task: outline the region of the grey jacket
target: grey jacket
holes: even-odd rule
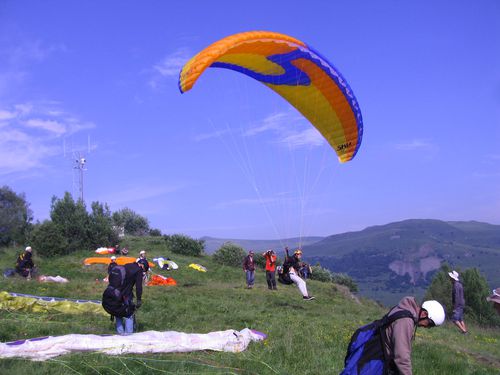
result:
[[[402,375],[412,375],[412,369],[411,355],[412,347],[412,340],[414,333],[415,327],[419,317],[420,307],[417,303],[414,297],[404,297],[398,304],[398,305],[389,312],[389,316],[400,310],[408,310],[413,315],[414,319],[408,318],[400,318],[389,325],[385,331],[386,337],[384,341],[385,351],[387,358],[392,358],[391,365],[393,371]]]
[[[464,308],[465,304],[465,302],[463,288],[462,284],[458,281],[454,281],[453,284],[452,296],[453,308],[455,309],[460,308]]]

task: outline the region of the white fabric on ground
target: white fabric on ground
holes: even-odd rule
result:
[[[230,330],[213,332],[205,334],[193,334],[171,331],[163,332],[149,331],[132,334],[127,336],[113,335],[96,335],[72,334],[61,336],[51,336],[43,338],[31,339],[7,343],[0,343],[0,358],[18,357],[41,361],[72,352],[91,351],[97,351],[108,354],[115,355],[130,353],[152,353],[187,352],[201,350],[208,350],[234,352],[240,352],[246,349],[250,342],[264,340],[266,335],[246,328],[241,331]]]

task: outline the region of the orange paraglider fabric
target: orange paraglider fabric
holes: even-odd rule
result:
[[[147,284],[149,286],[164,285],[169,286],[173,286],[177,285],[177,283],[173,278],[169,277],[165,277],[161,275],[152,275],[151,279],[150,280]]]
[[[98,257],[92,257],[84,259],[84,265],[101,264],[108,264],[112,263],[110,258]],[[117,257],[115,262],[119,265],[123,265],[136,262],[137,258],[131,257]],[[149,267],[154,267],[154,264],[148,261]]]

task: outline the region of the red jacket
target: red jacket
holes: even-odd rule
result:
[[[265,256],[266,262],[265,269],[266,271],[275,272],[277,256],[275,255],[266,254]]]

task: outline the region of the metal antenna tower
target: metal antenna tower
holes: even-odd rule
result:
[[[78,196],[81,201],[84,202],[84,171],[87,171],[87,160],[83,152],[78,150],[74,150],[72,145],[72,150],[73,168],[74,172],[73,175],[73,195],[75,195],[75,190],[78,190]],[[91,149],[90,142],[90,137],[88,137],[87,151],[89,154]],[[66,144],[64,141],[64,154],[66,157]]]

